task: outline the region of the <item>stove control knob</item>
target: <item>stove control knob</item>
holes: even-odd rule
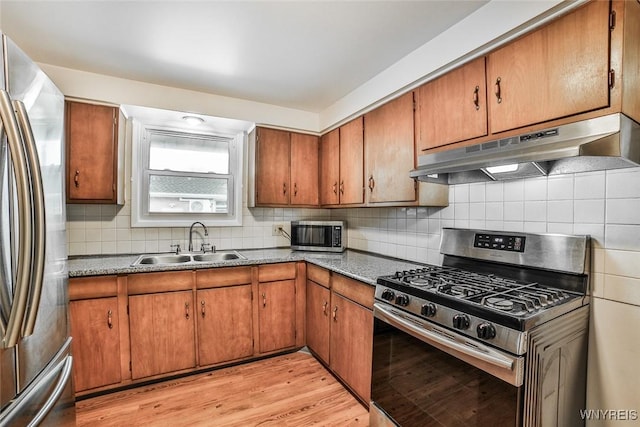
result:
[[[400,294],[396,296],[395,302],[396,304],[401,306],[405,306],[409,305],[409,298],[408,296],[403,294]]]
[[[464,314],[455,314],[453,318],[453,327],[457,329],[463,330],[468,329],[470,324],[470,320],[468,316]]]
[[[421,313],[422,315],[427,317],[431,317],[435,316],[437,310],[436,305],[432,303],[430,303],[422,305],[421,309]]]
[[[396,271],[394,275],[395,279],[396,277],[397,279],[402,277],[402,272],[400,271]]]
[[[482,339],[487,339],[487,340],[495,338],[496,334],[496,330],[495,327],[490,323],[484,322],[480,324],[479,324],[476,329],[477,333],[477,336]]]
[[[381,297],[381,298],[388,301],[392,301],[395,299],[395,295],[394,292],[388,289],[386,289],[382,292]]]

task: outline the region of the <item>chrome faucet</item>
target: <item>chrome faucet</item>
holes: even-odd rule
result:
[[[202,226],[204,230],[204,236],[208,236],[208,230],[206,226],[203,223],[199,222],[194,222],[190,227],[189,236],[188,251],[191,252],[193,251],[193,243],[192,239],[193,231],[194,226],[198,225],[198,224]]]

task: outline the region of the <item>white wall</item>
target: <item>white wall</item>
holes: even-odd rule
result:
[[[593,240],[592,249],[591,290],[592,294],[588,376],[588,409],[640,411],[640,394],[637,389],[640,378],[640,342],[638,330],[640,326],[640,168],[624,169],[494,183],[463,184],[450,187],[450,205],[445,208],[404,208],[348,209],[333,211],[332,218],[347,219],[349,226],[348,247],[416,261],[439,264],[442,260],[438,250],[442,227],[454,227],[517,231],[580,234],[590,234]],[[639,425],[637,421],[588,422],[589,426],[614,425]]]

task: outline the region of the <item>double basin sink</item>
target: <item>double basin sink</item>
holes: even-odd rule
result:
[[[142,265],[171,265],[193,263],[198,263],[217,262],[243,259],[247,258],[236,251],[219,251],[221,252],[189,254],[164,254],[142,255],[132,264],[133,266]]]

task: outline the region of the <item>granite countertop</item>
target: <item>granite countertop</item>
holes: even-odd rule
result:
[[[318,253],[293,251],[288,248],[276,248],[272,249],[250,249],[237,251],[247,259],[242,259],[205,263],[193,263],[169,265],[145,265],[131,266],[139,255],[97,256],[78,257],[69,259],[68,264],[69,278],[102,275],[127,274],[164,271],[189,270],[207,268],[240,266],[295,261],[305,261],[369,284],[374,285],[377,277],[391,274],[398,270],[405,270],[419,268],[421,264],[352,250],[337,254],[333,253]]]

